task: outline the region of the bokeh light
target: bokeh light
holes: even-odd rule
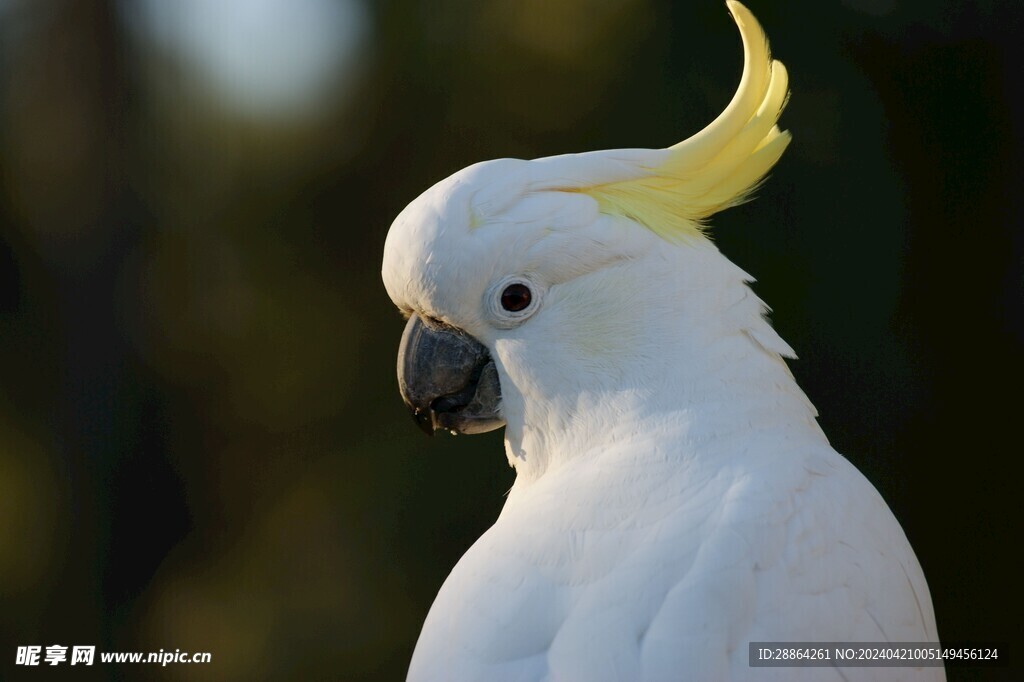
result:
[[[334,97],[347,94],[367,58],[364,52],[370,43],[371,30],[369,13],[362,0],[187,0],[166,3],[161,0],[127,0],[118,5],[130,29],[141,34],[140,39],[169,54],[207,94],[240,113],[261,120],[313,115]]]

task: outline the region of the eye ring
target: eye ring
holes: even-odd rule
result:
[[[512,282],[505,287],[502,292],[500,298],[501,307],[506,311],[514,313],[521,312],[528,308],[533,298],[532,290],[525,284],[521,282]]]
[[[542,288],[527,275],[511,275],[500,279],[489,287],[485,305],[493,325],[499,328],[510,329],[521,324],[537,312],[541,305],[543,292]]]

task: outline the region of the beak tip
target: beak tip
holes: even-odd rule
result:
[[[432,437],[435,431],[433,418],[430,409],[425,410],[418,408],[413,408],[411,414],[418,427],[428,436]]]

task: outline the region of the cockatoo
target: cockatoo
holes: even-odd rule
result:
[[[463,556],[444,583],[424,623],[407,675],[411,681],[798,680],[942,680],[942,667],[750,667],[750,642],[935,642],[938,638],[928,586],[906,535],[878,492],[828,441],[816,422],[816,410],[795,382],[784,360],[795,355],[765,318],[766,305],[749,289],[750,277],[724,257],[704,233],[708,216],[744,201],[781,156],[791,137],[775,125],[788,97],[787,71],[771,57],[761,28],[745,6],[729,1],[745,49],[739,88],[724,112],[698,134],[669,148],[603,151],[530,160],[501,159],[472,165],[433,186],[400,213],[386,237],[382,276],[391,299],[408,318],[397,359],[400,391],[422,429],[472,434],[505,427],[505,450],[517,476],[497,521]]]

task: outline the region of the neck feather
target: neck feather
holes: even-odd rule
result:
[[[726,448],[740,447],[752,437],[792,442],[792,438],[807,437],[826,442],[816,423],[814,407],[797,385],[783,358],[793,353],[764,318],[765,306],[747,286],[750,278],[708,243],[675,247],[572,281],[568,289],[548,296],[556,310],[530,334],[499,344],[496,350],[502,379],[506,417],[506,452],[517,473],[517,486],[538,478],[551,468],[596,455],[611,445],[635,442],[643,450],[653,429],[670,430],[685,452],[675,453],[682,458],[700,451],[721,452],[723,448],[700,448],[711,439]],[[579,301],[605,300],[621,291],[633,293],[616,309],[603,310],[596,318],[591,307],[575,308]],[[666,453],[650,452],[651,457],[664,457]]]

